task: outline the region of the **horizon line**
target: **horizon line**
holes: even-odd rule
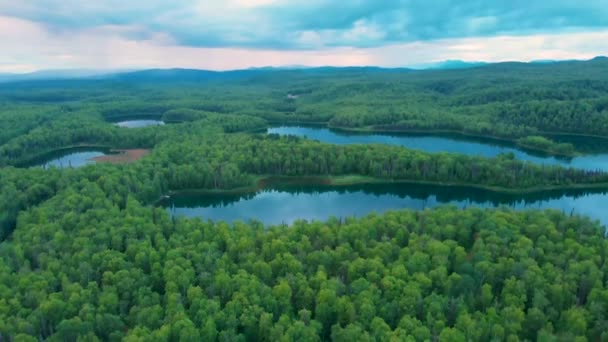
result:
[[[399,66],[365,65],[281,65],[253,66],[245,68],[223,69],[201,68],[193,68],[176,66],[174,67],[145,67],[94,69],[96,68],[71,68],[41,69],[25,72],[0,72],[0,76],[25,76],[48,72],[72,72],[95,73],[89,76],[118,73],[124,73],[157,70],[188,70],[218,72],[218,73],[227,72],[270,69],[282,69],[287,70],[310,69],[333,68],[339,69],[356,68],[374,68],[390,70],[407,69],[419,71],[425,70],[444,69],[456,69],[444,65],[450,63],[460,63],[463,65],[469,64],[473,67],[481,67],[487,65],[510,63],[532,64],[537,63],[585,62],[601,58],[608,58],[608,55],[599,55],[594,57],[586,59],[551,59],[517,60],[492,61],[451,59]]]

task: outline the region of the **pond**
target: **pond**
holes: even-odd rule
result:
[[[127,128],[139,128],[151,126],[157,126],[166,124],[162,121],[156,120],[149,120],[137,119],[139,120],[134,120],[120,121],[115,123],[116,126]]]
[[[504,143],[489,139],[475,138],[467,138],[452,136],[443,136],[412,134],[375,134],[347,133],[319,127],[281,126],[267,129],[268,134],[291,135],[298,136],[327,143],[338,144],[368,144],[372,143],[394,145],[430,152],[442,152],[457,153],[487,157],[493,157],[503,153],[513,153],[517,159],[543,164],[560,165],[566,167],[572,167],[589,170],[608,170],[608,141],[605,141],[604,148],[600,150],[601,145],[596,138],[583,138],[569,139],[562,137],[556,140],[573,142],[576,146],[583,146],[583,151],[592,151],[592,154],[566,159],[537,155],[525,151],[512,146],[512,144]],[[585,145],[585,140],[594,141]],[[588,147],[594,146],[593,151]]]
[[[85,165],[95,163],[94,158],[106,155],[105,151],[86,148],[74,148],[60,151],[52,152],[25,165],[29,167],[33,166],[37,166],[45,168],[53,167],[62,168],[74,168],[81,167]]]
[[[266,224],[290,224],[297,219],[316,220],[325,220],[332,216],[338,217],[363,216],[373,212],[379,213],[396,209],[414,209],[418,210],[445,205],[452,205],[462,208],[470,207],[491,208],[504,206],[516,209],[541,209],[550,208],[559,210],[569,214],[581,214],[600,221],[604,225],[608,224],[608,211],[605,206],[608,201],[608,192],[570,191],[551,191],[528,195],[500,194],[489,191],[462,187],[449,187],[408,184],[371,184],[339,187],[306,185],[276,186],[256,193],[242,194],[186,195],[177,195],[167,199],[161,203],[173,216],[196,217],[229,222],[254,219]]]

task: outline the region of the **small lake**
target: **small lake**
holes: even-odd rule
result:
[[[116,122],[115,125],[120,127],[129,128],[139,128],[151,126],[157,126],[166,124],[162,121],[156,120],[126,120],[128,121],[124,121]]]
[[[374,134],[346,133],[325,128],[317,127],[283,126],[268,129],[267,134],[292,135],[333,144],[383,144],[400,146],[430,152],[443,152],[456,153],[486,157],[493,157],[503,153],[513,153],[516,159],[542,164],[559,165],[566,167],[572,167],[589,170],[608,170],[608,141],[606,141],[602,150],[601,143],[595,138],[587,139],[578,137],[574,138],[561,137],[555,140],[572,142],[576,146],[582,146],[582,151],[592,151],[593,154],[567,159],[536,155],[514,147],[507,143],[501,143],[491,139],[473,138],[467,138],[460,136],[444,136],[413,134]],[[585,144],[585,139],[594,142]],[[593,150],[588,146],[594,146]]]
[[[604,225],[608,224],[608,193],[604,192],[568,191],[564,192],[554,191],[526,195],[502,194],[471,188],[399,184],[373,184],[341,187],[313,186],[278,186],[255,193],[244,194],[182,195],[167,199],[162,204],[172,215],[180,217],[196,217],[229,222],[254,219],[266,224],[290,224],[297,219],[316,220],[325,220],[333,216],[337,217],[364,216],[372,212],[381,213],[389,210],[404,209],[414,209],[419,210],[445,205],[453,205],[460,208],[474,207],[489,208],[504,206],[516,209],[556,209],[569,214],[581,214],[600,221]]]
[[[99,151],[84,150],[72,149],[73,150],[68,150],[56,152],[50,154],[29,164],[28,166],[37,166],[46,168],[50,167],[65,168],[74,168],[81,167],[85,165],[95,163],[94,158],[106,155],[106,153]]]

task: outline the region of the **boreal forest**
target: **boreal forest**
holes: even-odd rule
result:
[[[429,70],[362,68],[255,69],[221,72],[182,69],[134,71],[91,78],[0,82],[0,341],[608,341],[608,87],[608,58],[583,61],[544,63],[501,63],[465,69]],[[374,136],[375,143],[341,143],[272,131],[276,128],[306,129],[350,141]],[[243,219],[218,219],[210,214],[223,208],[232,216],[239,211],[233,202],[262,203]],[[412,144],[419,141],[456,146],[475,143],[476,151],[449,152]],[[182,207],[176,199],[187,195],[214,204]],[[329,214],[321,218],[306,213],[319,206]],[[266,223],[264,217],[277,211],[281,223]],[[369,186],[375,191],[350,191],[352,186]],[[368,208],[337,215],[338,208]],[[455,194],[445,202],[436,189]],[[278,205],[287,206],[290,214],[283,214]]]

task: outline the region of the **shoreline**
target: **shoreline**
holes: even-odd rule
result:
[[[25,167],[29,167],[33,165],[38,163],[39,161],[47,159],[55,154],[67,152],[76,152],[80,150],[96,150],[100,152],[107,153],[111,153],[112,149],[113,148],[106,145],[84,144],[80,144],[78,145],[72,145],[64,147],[52,149],[29,158],[13,163],[13,166],[18,168]]]
[[[322,126],[327,128],[349,132],[376,133],[409,133],[432,134],[438,134],[447,133],[460,135],[470,137],[482,138],[500,141],[513,142],[518,138],[508,138],[497,136],[469,133],[461,130],[445,129],[418,129],[414,128],[410,129],[378,129],[366,127],[348,127],[331,125],[329,121],[323,122],[322,121],[312,122],[289,120],[282,121],[280,120],[268,120],[270,125],[292,125],[317,126]],[[536,135],[545,136],[560,136],[558,135],[587,138],[594,138],[606,140],[608,143],[608,136],[604,136],[595,134],[591,134],[568,132],[544,131],[538,131]]]
[[[599,190],[604,189],[608,192],[608,183],[541,186],[526,188],[513,188],[465,183],[430,181],[420,181],[404,179],[387,179],[370,177],[355,175],[345,175],[341,176],[262,176],[254,178],[251,185],[228,189],[193,189],[171,190],[152,203],[157,204],[164,199],[170,198],[175,196],[241,194],[255,193],[261,190],[267,189],[271,189],[275,186],[294,185],[306,185],[336,187],[344,187],[354,185],[389,184],[402,185],[425,185],[434,186],[467,188],[481,190],[499,194],[533,194],[547,191],[590,190]]]

